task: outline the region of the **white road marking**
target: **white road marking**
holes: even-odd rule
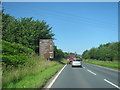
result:
[[[84,66],[83,68],[85,68]]]
[[[119,89],[120,89],[120,87],[119,87],[111,82],[105,79],[103,80],[105,81]]]
[[[88,71],[94,75],[96,75],[96,73],[92,72],[92,71],[87,69],[87,71]]]
[[[59,72],[56,76],[48,86],[47,88],[51,88],[51,87],[56,80],[60,74],[64,69],[66,66],[66,64]]]

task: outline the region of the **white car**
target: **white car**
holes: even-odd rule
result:
[[[82,61],[80,59],[76,58],[75,58],[73,62],[72,60],[72,67],[75,66],[83,67],[82,66]]]

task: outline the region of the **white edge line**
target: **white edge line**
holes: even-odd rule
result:
[[[47,88],[51,88],[51,87],[56,80],[60,74],[64,69],[66,66],[66,64],[59,72],[56,76],[48,86]]]
[[[96,73],[92,72],[92,71],[87,69],[87,71],[88,71],[94,75],[96,75]]]
[[[120,89],[120,87],[119,87],[111,82],[105,79],[103,80],[105,81],[119,89]]]
[[[83,68],[85,68],[84,66]]]

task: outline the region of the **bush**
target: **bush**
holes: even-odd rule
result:
[[[23,45],[18,44],[14,43],[11,43],[6,41],[2,41],[2,60],[3,64],[7,65],[11,65],[16,66],[20,64],[22,64],[26,62],[27,62],[28,59],[31,54],[34,54],[34,51],[33,50],[23,46]]]
[[[17,55],[21,53],[28,54],[26,55],[31,54],[34,52],[33,50],[23,46],[23,45],[15,43],[12,43],[5,41],[2,40],[2,54],[5,55]]]
[[[28,57],[21,54],[22,55],[3,55],[2,58],[3,63],[7,65],[12,65],[17,66],[18,64],[22,64],[26,62],[28,58]]]

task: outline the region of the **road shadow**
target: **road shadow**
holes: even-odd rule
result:
[[[75,67],[71,66],[73,68],[84,68],[81,66],[73,66]]]
[[[67,64],[61,61],[57,61],[61,64]]]

